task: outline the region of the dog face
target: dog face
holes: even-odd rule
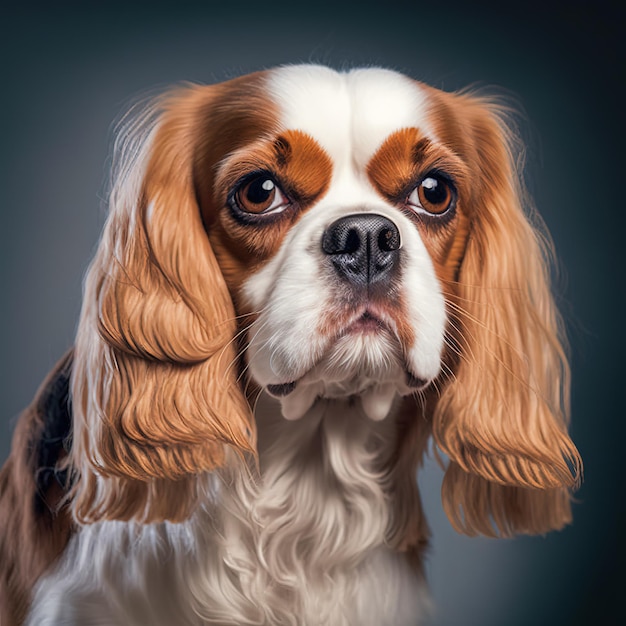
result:
[[[215,200],[209,236],[222,268],[235,268],[243,257],[249,259],[244,269],[223,272],[240,314],[248,315],[246,356],[251,377],[269,392],[282,397],[283,413],[289,419],[299,418],[318,397],[358,396],[368,415],[377,420],[385,417],[395,396],[412,393],[435,379],[440,370],[446,324],[445,301],[438,277],[455,276],[459,258],[454,252],[463,244],[465,218],[457,190],[465,172],[461,160],[433,139],[424,90],[404,77],[378,69],[341,75],[324,68],[284,68],[267,76],[266,89],[277,112],[276,128],[228,155],[217,167]]]
[[[75,407],[73,462],[79,473],[75,511],[77,519],[183,519],[194,508],[196,475],[225,464],[224,447],[255,454],[255,425],[244,389],[246,379],[280,400],[284,417],[296,421],[320,398],[356,398],[369,419],[384,420],[396,400],[415,413],[404,428],[393,463],[411,473],[423,441],[412,447],[420,420],[451,459],[444,488],[449,515],[460,530],[484,532],[492,517],[503,532],[519,529],[533,531],[562,524],[569,514],[567,487],[577,481],[581,462],[566,432],[567,366],[558,336],[559,322],[549,291],[545,249],[525,215],[502,109],[480,97],[443,93],[384,69],[357,70],[343,74],[318,66],[294,66],[255,74],[214,86],[186,88],[165,96],[121,132],[109,221],[88,278],[77,344],[73,392]],[[539,498],[546,514],[532,517]]]

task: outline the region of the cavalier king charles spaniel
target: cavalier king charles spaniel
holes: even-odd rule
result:
[[[429,535],[415,478],[431,439],[444,469],[442,503],[454,529],[470,535],[507,536],[560,529],[571,520],[571,492],[581,478],[582,462],[567,432],[569,371],[562,343],[562,327],[549,289],[550,242],[526,208],[506,106],[473,92],[445,93],[386,69],[359,69],[341,73],[322,66],[284,66],[209,86],[185,86],[160,96],[124,118],[116,140],[108,221],[87,278],[75,346],[55,368],[18,424],[10,457],[0,477],[0,569],[3,624],[98,626],[317,625],[397,626],[422,623],[430,605],[422,568]]]

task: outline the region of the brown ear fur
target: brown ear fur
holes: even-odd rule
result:
[[[62,552],[69,540],[72,529],[72,522],[68,507],[64,503],[64,490],[54,477],[54,468],[41,466],[42,462],[53,464],[65,456],[62,441],[54,441],[54,452],[59,454],[59,459],[41,456],[41,438],[46,436],[46,414],[57,409],[49,403],[67,401],[67,380],[71,363],[71,353],[68,353],[57,365],[41,386],[33,402],[21,415],[14,434],[11,453],[7,462],[0,472],[0,623],[4,626],[16,626],[24,621],[31,599],[32,588],[39,577],[49,568]],[[61,398],[53,398],[60,378],[64,378],[63,385],[65,390]],[[43,471],[49,471],[50,480],[41,480],[39,474]]]
[[[236,348],[233,341],[237,326],[232,302],[204,230],[194,188],[193,171],[200,139],[206,137],[207,114],[215,91],[212,87],[189,87],[161,101],[125,132],[115,149],[122,156],[111,196],[110,212],[99,249],[88,273],[76,347],[76,365],[73,377],[74,429],[72,460],[78,472],[74,509],[77,519],[86,522],[100,519],[179,520],[189,515],[195,503],[196,475],[224,464],[225,446],[255,454],[254,431],[249,407],[237,381]]]
[[[434,414],[433,431],[436,443],[451,459],[443,484],[443,504],[454,526],[465,533],[495,534],[492,522],[501,534],[544,532],[567,523],[571,516],[568,489],[577,485],[583,468],[579,454],[567,433],[569,385],[569,370],[561,340],[561,322],[550,291],[549,276],[550,245],[523,213],[520,185],[501,108],[479,98],[457,95],[466,128],[470,129],[480,171],[476,173],[476,188],[470,209],[471,229],[458,280],[457,295],[449,305],[455,327],[462,329],[454,339],[462,352],[455,375],[443,392]]]

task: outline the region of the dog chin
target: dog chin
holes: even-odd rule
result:
[[[347,399],[352,397],[361,404],[364,413],[371,419],[377,421],[384,419],[390,412],[395,398],[399,395],[404,395],[410,391],[405,381],[407,368],[403,361],[399,344],[389,333],[377,333],[358,335],[351,334],[339,338],[316,365],[297,381],[284,385],[268,385],[268,391],[280,399],[283,416],[289,420],[299,419],[308,412],[318,399]]]

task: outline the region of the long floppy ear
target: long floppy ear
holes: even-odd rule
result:
[[[204,230],[193,182],[194,161],[206,136],[207,113],[212,107],[213,87],[189,87],[159,100],[123,128],[114,149],[117,158],[107,223],[96,255],[86,278],[84,302],[78,329],[72,385],[74,416],[72,463],[78,475],[73,503],[75,517],[84,523],[101,519],[182,520],[191,513],[196,499],[197,475],[225,464],[225,448],[255,454],[255,436],[249,406],[238,383],[235,346],[236,322],[233,304]]]
[[[562,325],[550,291],[549,266],[552,245],[526,217],[522,204],[523,196],[513,153],[511,135],[505,126],[502,108],[474,96],[460,96],[480,169],[470,210],[471,228],[458,279],[458,298],[450,305],[455,327],[463,329],[455,339],[462,353],[455,375],[443,392],[434,412],[433,433],[438,446],[450,459],[442,490],[444,508],[456,529],[469,534],[541,533],[565,525],[571,518],[569,489],[576,486],[582,473],[582,461],[567,432],[569,405],[569,369],[562,343]]]

